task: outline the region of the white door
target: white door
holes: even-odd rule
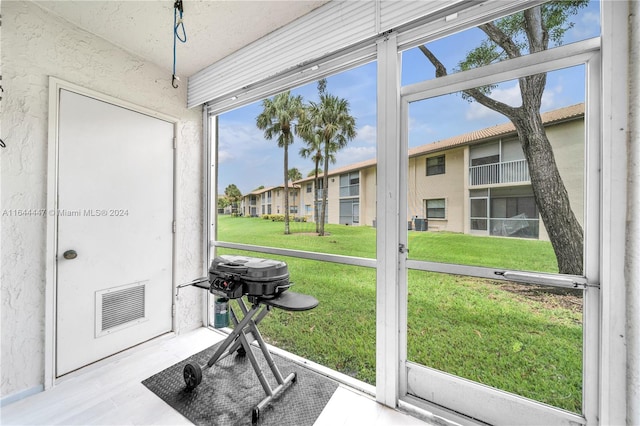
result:
[[[173,124],[156,118],[72,92],[61,89],[59,111],[57,282],[56,376],[62,375],[171,330],[172,324],[173,178]]]

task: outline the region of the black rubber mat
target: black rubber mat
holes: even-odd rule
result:
[[[233,354],[218,362],[212,367],[204,370],[201,384],[190,392],[186,391],[183,376],[184,364],[196,362],[200,365],[205,365],[215,351],[219,343],[144,380],[143,384],[172,407],[195,424],[200,425],[252,425],[252,410],[266,395],[250,362],[248,357]],[[315,421],[337,388],[338,383],[326,377],[274,354],[273,359],[285,379],[291,372],[297,372],[296,381],[288,385],[286,390],[264,408],[260,414],[258,425],[312,425]],[[273,389],[277,384],[259,348],[252,348],[264,374]]]

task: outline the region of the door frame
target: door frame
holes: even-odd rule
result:
[[[177,188],[176,176],[177,156],[177,127],[179,119],[66,81],[49,75],[48,133],[47,176],[47,194],[46,209],[43,213],[47,215],[46,228],[45,279],[45,309],[44,382],[45,391],[56,384],[56,347],[57,331],[56,326],[57,304],[57,251],[58,219],[55,213],[58,209],[58,179],[59,141],[58,137],[59,117],[60,91],[65,90],[101,101],[171,123],[173,127],[174,150],[173,157],[173,209],[174,231],[172,245],[172,332],[176,329],[175,307],[176,303],[175,289],[176,283],[176,244],[175,231]]]
[[[464,406],[485,407],[490,403],[506,411],[510,409],[513,417],[506,422],[513,422],[520,418],[536,418],[544,423],[567,424],[596,424],[598,416],[598,397],[600,322],[600,270],[599,265],[600,251],[600,182],[599,178],[600,158],[600,97],[599,88],[601,60],[600,38],[594,38],[528,56],[403,87],[400,98],[401,122],[400,152],[408,152],[408,123],[410,103],[491,83],[509,80],[540,72],[547,72],[567,67],[583,65],[585,69],[585,90],[587,109],[585,116],[591,119],[585,125],[587,140],[585,147],[585,266],[584,277],[569,276],[573,280],[584,286],[583,349],[583,414],[575,414],[517,395],[495,389],[424,366],[413,363],[407,359],[407,334],[408,304],[407,271],[411,269],[495,279],[495,268],[443,264],[409,259],[405,251],[401,253],[398,268],[400,315],[399,326],[399,399],[410,404],[428,406],[430,410],[446,416],[446,412],[429,402],[425,404],[408,393],[410,373],[420,378],[419,383],[430,383],[439,388],[446,401],[461,401],[456,408]],[[400,188],[400,217],[407,217],[407,212],[408,156],[400,158],[399,184]],[[408,243],[407,231],[400,233],[399,244],[406,247]],[[520,282],[530,282],[526,272],[521,274]],[[545,285],[555,286],[554,279],[550,276]],[[480,420],[492,423],[497,420],[485,418]],[[465,414],[473,418],[473,412]]]

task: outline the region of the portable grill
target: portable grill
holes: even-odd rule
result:
[[[209,272],[210,291],[215,294],[232,299],[236,299],[243,296],[269,298],[275,297],[290,288],[288,268],[285,262],[275,260],[240,256],[224,255],[215,258],[212,262]]]
[[[252,411],[252,425],[258,422],[262,408],[288,388],[288,384],[296,381],[295,371],[284,378],[275,363],[257,327],[264,317],[274,308],[290,311],[306,311],[314,308],[319,304],[318,300],[311,296],[289,291],[290,286],[288,269],[286,263],[276,260],[239,256],[224,255],[215,258],[210,265],[208,278],[202,278],[185,285],[193,285],[209,291],[215,295],[235,300],[243,314],[243,319],[239,319],[230,302],[229,309],[234,326],[233,330],[203,367],[194,363],[185,364],[183,375],[188,392],[194,389],[201,383],[203,370],[211,367],[218,361],[237,351],[239,356],[248,356],[252,366],[266,394],[265,398],[256,405]],[[256,341],[278,385],[273,389],[266,379],[250,346]],[[243,296],[248,300],[250,309],[245,302]]]

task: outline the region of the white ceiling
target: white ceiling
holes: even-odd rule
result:
[[[177,42],[176,75],[185,79],[198,71],[327,2],[327,0],[183,0],[183,20],[187,38],[187,43]],[[174,0],[34,0],[38,5],[89,32],[101,37],[126,50],[165,69],[171,75],[173,64],[173,36]]]

